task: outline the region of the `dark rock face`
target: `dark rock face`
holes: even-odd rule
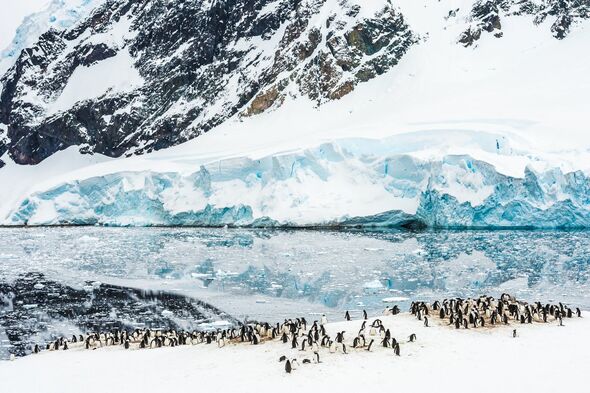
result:
[[[0,348],[0,360],[9,352],[19,356],[30,354],[35,344],[43,344],[63,336],[69,338],[74,334],[120,330],[131,330],[144,327],[164,329],[194,329],[200,324],[210,322],[216,317],[237,325],[237,321],[209,304],[182,296],[168,293],[141,290],[104,284],[94,285],[87,283],[86,289],[76,289],[47,279],[40,273],[29,273],[10,283],[0,282],[0,334],[3,330],[10,342],[7,348]]]
[[[6,124],[5,139],[0,138],[0,152],[8,150],[12,159],[19,164],[36,164],[58,151],[71,146],[80,146],[80,151],[116,157],[126,154],[139,154],[168,147],[196,137],[235,115],[250,116],[279,107],[288,97],[307,96],[319,105],[350,93],[358,84],[376,77],[396,65],[408,48],[418,40],[405,23],[403,16],[386,1],[376,14],[367,16],[360,7],[341,0],[336,10],[324,0],[307,1],[267,0],[226,0],[213,2],[188,0],[110,0],[74,28],[61,32],[52,30],[45,33],[33,47],[23,51],[15,64],[0,80],[0,126]],[[144,83],[131,89],[110,89],[99,96],[77,101],[70,108],[51,110],[76,72],[92,72],[98,65],[128,56]],[[120,66],[111,72],[129,72]]]
[[[572,24],[581,19],[590,19],[590,0],[544,0],[540,1],[524,0],[480,0],[474,4],[471,13],[471,25],[459,37],[458,41],[465,46],[472,46],[481,36],[482,32],[492,33],[498,38],[503,36],[502,29],[502,18],[509,16],[528,15],[533,16],[533,23],[538,24],[542,23],[548,18],[555,19],[551,26],[551,31],[556,39],[562,39],[566,37]]]

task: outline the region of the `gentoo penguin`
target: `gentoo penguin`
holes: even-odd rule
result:
[[[517,335],[517,330],[515,329],[513,329],[513,337],[514,339]]]
[[[297,359],[292,359],[291,362],[291,366],[293,370],[296,370],[299,366]]]
[[[127,340],[125,340],[124,344],[124,348],[127,349],[131,348],[130,347],[130,342],[127,338]]]
[[[316,364],[317,362],[319,365],[320,361],[320,356],[318,352],[316,351],[314,352]]]
[[[410,342],[414,342],[416,339],[416,334],[412,333],[409,337]]]
[[[367,310],[363,310],[363,315],[365,320],[369,319],[368,318],[368,315],[366,311]]]
[[[287,373],[291,373],[292,369],[291,363],[290,360],[287,360],[285,366],[285,370]]]
[[[69,349],[68,346],[67,341],[64,342],[63,350],[67,350]]]
[[[581,317],[581,312],[580,308],[576,308],[576,311],[577,317]]]
[[[286,360],[286,357],[287,356],[283,355],[279,358],[279,362],[282,362]]]
[[[38,344],[35,344],[33,351],[33,353],[37,354],[40,353],[40,349]]]
[[[350,321],[351,319],[350,315],[348,311],[346,311],[345,316],[346,321]]]
[[[374,339],[372,339],[369,344],[367,348],[367,351],[371,351],[371,348],[374,341]]]
[[[429,326],[428,321],[428,317],[426,316],[424,316],[424,327],[428,327]]]
[[[399,343],[396,343],[394,347],[394,352],[396,356],[400,356],[400,348]]]
[[[322,314],[320,321],[320,325],[322,325],[322,326],[327,324],[328,322],[327,318],[325,314]]]
[[[311,364],[311,360],[306,358],[304,359],[303,359],[302,363],[305,364]]]

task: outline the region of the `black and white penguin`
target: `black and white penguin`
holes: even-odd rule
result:
[[[320,361],[320,356],[318,352],[316,351],[314,352],[316,364],[317,362],[319,365]]]
[[[517,337],[517,330],[515,329],[513,329],[513,338]]]
[[[304,359],[303,359],[302,363],[305,364],[311,364],[311,360],[306,358]]]
[[[368,314],[367,314],[366,310],[363,310],[363,316],[366,321],[368,318]]]
[[[33,351],[33,353],[37,354],[40,353],[40,348],[38,344],[35,344]]]
[[[285,355],[282,355],[281,357],[280,355],[279,362],[282,362],[286,360],[287,359]]]
[[[428,318],[427,316],[424,316],[424,327],[429,327],[429,323]]]
[[[350,315],[348,311],[346,311],[345,316],[346,321],[350,321],[351,319]]]
[[[292,368],[290,360],[287,360],[285,365],[285,369],[286,373],[291,373],[292,369]]]
[[[412,333],[409,337],[409,341],[412,342],[414,342],[415,341],[417,337],[416,338],[416,334]]]
[[[581,317],[582,315],[581,316],[581,312],[580,308],[576,308],[576,313],[577,317]]]
[[[130,342],[127,338],[127,340],[125,340],[124,344],[124,348],[127,349],[131,348],[130,347]]]
[[[396,343],[394,347],[394,353],[396,356],[400,356],[400,348],[399,343]]]
[[[374,341],[374,339],[372,339],[369,344],[367,348],[367,351],[371,351],[372,345]]]

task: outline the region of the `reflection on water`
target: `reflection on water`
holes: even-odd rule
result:
[[[477,295],[487,293],[494,295],[507,291],[525,299],[558,300],[590,308],[590,232],[542,231],[454,231],[413,233],[400,231],[376,232],[292,231],[224,229],[112,228],[0,228],[0,280],[9,281],[26,272],[40,272],[73,285],[88,280],[122,282],[140,287],[171,289],[191,295],[216,299],[232,313],[255,315],[263,313],[264,303],[273,304],[272,312],[280,312],[283,304],[305,304],[307,310],[320,312],[359,308],[382,309],[384,298],[424,298]]]

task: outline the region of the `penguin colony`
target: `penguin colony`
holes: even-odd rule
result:
[[[213,331],[189,331],[137,329],[133,331],[118,331],[72,336],[70,340],[62,337],[47,344],[42,348],[36,344],[32,350],[33,354],[40,353],[42,349],[53,351],[66,350],[75,348],[91,350],[109,346],[120,346],[126,349],[143,349],[203,344],[208,345],[216,345],[220,348],[230,344],[243,344],[258,345],[266,341],[277,340],[289,349],[298,351],[301,355],[298,359],[281,356],[278,361],[284,364],[285,373],[290,374],[302,364],[321,364],[321,352],[348,354],[353,351],[365,351],[372,352],[377,346],[391,349],[393,356],[401,356],[400,344],[410,344],[416,342],[417,336],[414,332],[402,341],[393,337],[391,330],[386,328],[379,318],[369,322],[367,312],[363,310],[359,330],[349,334],[343,330],[330,337],[326,330],[327,319],[324,314],[319,321],[314,321],[310,326],[305,318],[288,319],[274,325],[264,322],[256,322],[246,323],[236,328],[220,329]],[[438,315],[440,321],[448,321],[448,325],[461,329],[507,325],[512,323],[557,322],[563,327],[563,318],[582,317],[579,307],[574,310],[561,303],[556,304],[528,303],[519,301],[507,294],[503,294],[500,299],[484,296],[474,299],[453,298],[431,303],[421,302],[411,302],[410,313],[423,323],[424,327],[429,327],[429,318]],[[384,310],[382,315],[397,315],[402,311],[395,305]],[[352,321],[351,313],[347,310],[344,316],[345,321]],[[512,336],[517,337],[516,329],[513,329]],[[347,342],[346,337],[352,337],[352,341]]]
[[[561,303],[555,304],[544,304],[540,302],[530,303],[519,301],[511,295],[505,293],[498,299],[486,295],[475,299],[469,299],[456,298],[433,302],[432,304],[424,302],[411,302],[410,312],[419,320],[423,322],[425,327],[429,327],[429,317],[433,315],[438,316],[439,320],[446,321],[448,326],[453,326],[457,329],[464,329],[486,327],[498,325],[507,325],[511,323],[527,324],[538,323],[558,322],[563,327],[563,318],[581,317],[581,311],[578,307],[574,310]],[[515,329],[513,336],[516,337]]]

